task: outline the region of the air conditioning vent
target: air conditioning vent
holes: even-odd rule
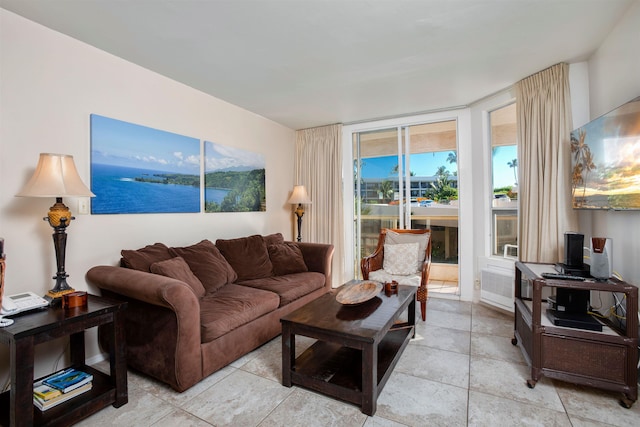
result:
[[[514,274],[503,269],[495,268],[483,268],[481,271],[481,292],[480,299],[484,302],[512,312],[514,311],[514,298],[513,294],[514,288]]]

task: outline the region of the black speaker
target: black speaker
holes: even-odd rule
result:
[[[579,268],[583,266],[583,258],[584,236],[583,234],[571,232],[564,233],[565,239],[565,259],[564,263],[566,267],[570,267]]]

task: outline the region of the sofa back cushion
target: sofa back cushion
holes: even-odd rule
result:
[[[121,253],[122,258],[120,263],[125,267],[146,272],[150,272],[150,266],[155,262],[167,260],[173,257],[170,253],[168,247],[161,243],[156,243],[152,245],[148,245],[143,248],[135,250],[122,250]]]
[[[280,244],[284,243],[284,238],[282,234],[280,233],[276,233],[268,235],[262,236],[266,246],[268,247],[273,244]]]
[[[194,275],[201,281],[207,293],[215,292],[226,284],[234,282],[238,277],[234,270],[225,259],[213,243],[208,240],[204,240],[196,244],[185,247],[173,247],[169,249],[170,253],[174,256],[179,256],[183,258],[189,266]]]
[[[267,247],[270,259],[273,266],[273,271],[274,275],[279,276],[296,273],[307,272],[308,270],[301,251],[297,244],[290,242],[284,242],[280,244],[272,244]]]
[[[185,260],[182,257],[178,256],[173,258],[151,264],[150,271],[153,273],[180,280],[189,285],[199,299],[204,296],[206,291],[202,283],[194,274]]]
[[[238,275],[238,281],[269,277],[273,275],[273,269],[265,242],[262,236],[258,235],[234,239],[220,239],[216,240],[216,246]]]

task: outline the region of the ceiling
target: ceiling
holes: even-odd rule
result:
[[[229,0],[0,0],[1,7],[134,63],[294,129],[300,129],[335,123],[348,123],[465,106],[508,87],[519,80],[559,62],[575,62],[588,59],[619,21],[634,0]]]

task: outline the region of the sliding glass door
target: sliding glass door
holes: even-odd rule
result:
[[[430,229],[432,233],[432,254],[433,264],[430,279],[430,290],[440,292],[458,293],[458,207],[457,124],[455,119],[431,123],[406,125],[352,134],[355,220],[354,224],[355,262],[374,251],[381,228],[395,228]],[[360,274],[357,265],[353,268]]]

